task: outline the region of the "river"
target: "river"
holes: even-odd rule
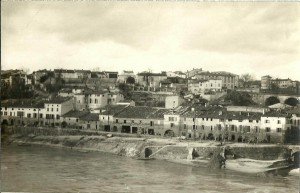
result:
[[[297,177],[290,176],[286,177],[274,176],[276,177],[261,177],[254,175],[247,175],[226,170],[213,170],[206,168],[200,168],[189,166],[181,165],[160,160],[135,160],[130,158],[99,152],[82,152],[61,148],[55,148],[39,146],[22,146],[11,145],[2,147],[1,152],[1,191],[4,192],[104,192],[169,192],[175,193],[180,192],[203,192],[226,192],[230,193],[251,192],[274,193],[278,192],[289,193],[298,192],[299,183]]]

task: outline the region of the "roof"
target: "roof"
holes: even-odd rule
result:
[[[291,117],[291,114],[287,113],[289,112],[280,111],[276,110],[278,111],[273,111],[267,112],[261,116],[264,117],[287,117],[285,118]]]
[[[80,117],[80,120],[89,121],[99,121],[99,114],[97,113],[90,113],[86,114]]]
[[[106,115],[114,115],[119,112],[126,108],[128,106],[126,105],[108,105],[102,108],[100,108],[100,112],[102,112],[99,114]]]
[[[146,72],[142,72],[137,74],[139,76],[168,76],[164,73],[156,73]]]
[[[44,100],[34,99],[11,99],[7,100],[1,101],[1,106],[4,107],[14,107],[19,108],[17,107],[24,108],[43,108],[45,103]]]
[[[53,98],[45,102],[46,104],[50,104],[48,103],[53,104],[59,104],[63,103],[72,99],[71,97],[56,97],[54,98]]]
[[[157,108],[145,106],[129,106],[120,112],[115,114],[115,117],[120,118],[127,118],[142,119],[146,119],[150,114],[154,113],[159,109]]]
[[[170,110],[168,109],[159,109],[157,110],[148,116],[147,118],[152,119],[164,119],[164,114],[168,113]]]
[[[205,75],[220,76],[230,76],[230,77],[234,76],[238,76],[238,75],[228,72],[223,71],[211,72],[207,71],[203,71],[196,74],[197,75]]]
[[[187,108],[181,113],[182,118],[183,117],[188,117],[193,118],[191,117],[200,118],[206,118],[223,119],[242,120],[246,119],[253,120],[259,120],[262,115],[262,113],[254,112],[240,112],[234,111],[236,112],[228,111],[227,112],[226,108],[213,106],[206,106],[208,107],[202,106],[191,106]]]
[[[61,116],[64,117],[69,117],[78,118],[89,113],[88,111],[77,111],[74,110],[70,111],[67,113]]]

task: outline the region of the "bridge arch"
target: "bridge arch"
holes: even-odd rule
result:
[[[274,96],[269,96],[271,97],[266,98],[265,103],[266,106],[268,106],[278,103],[280,103],[280,101],[278,97]]]
[[[287,98],[284,102],[286,104],[292,106],[297,106],[299,103],[298,99],[293,97],[291,97]]]

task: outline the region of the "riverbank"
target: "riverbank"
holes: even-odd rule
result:
[[[169,161],[182,164],[204,167],[219,168],[222,166],[220,155],[226,151],[226,158],[237,160],[242,159],[251,159],[252,163],[251,167],[258,165],[264,160],[270,162],[269,166],[278,161],[279,160],[287,160],[291,157],[288,146],[268,144],[257,144],[227,143],[221,146],[219,142],[211,141],[183,141],[176,138],[154,138],[114,136],[110,134],[88,135],[64,135],[60,136],[42,135],[37,135],[30,133],[32,134],[14,134],[7,137],[3,142],[3,144],[8,144],[13,143],[21,146],[34,145],[39,145],[55,147],[68,148],[84,152],[91,151],[96,151],[105,152],[137,159],[147,159],[151,158]],[[240,162],[227,162],[231,164],[227,169],[231,169],[236,171],[250,173],[251,168],[243,167],[234,167],[236,166],[240,166]],[[257,172],[264,171],[262,170],[258,170]],[[283,165],[288,163],[283,162]]]

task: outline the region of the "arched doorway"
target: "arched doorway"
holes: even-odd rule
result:
[[[117,131],[117,126],[114,126],[113,128],[113,132],[117,132],[118,130]]]
[[[235,141],[235,135],[231,135],[231,141]]]
[[[175,135],[174,131],[170,130],[166,130],[168,131],[165,131],[164,136],[169,137],[174,137]]]
[[[277,97],[273,96],[271,96],[267,98],[265,102],[265,105],[268,106],[275,104],[280,103],[280,101]]]
[[[213,134],[211,133],[210,132],[207,136],[207,139],[210,140],[214,140],[215,139]]]
[[[296,98],[291,97],[287,99],[283,102],[286,104],[292,106],[296,106],[300,103],[299,102]]]

